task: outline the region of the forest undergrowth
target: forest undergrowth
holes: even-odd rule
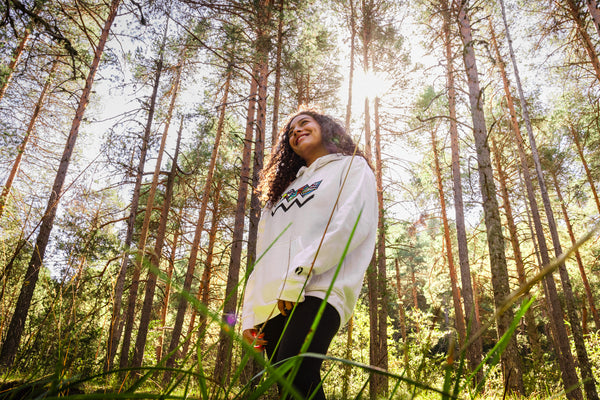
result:
[[[369,396],[368,385],[374,375],[385,375],[388,379],[388,390],[383,399],[510,399],[512,394],[506,392],[500,368],[501,356],[522,322],[522,318],[535,301],[535,296],[525,297],[531,288],[552,272],[596,231],[597,227],[588,232],[576,245],[566,251],[508,296],[491,320],[483,324],[475,336],[480,337],[504,311],[520,303],[509,329],[488,350],[479,365],[471,371],[467,368],[466,350],[472,341],[467,336],[466,343],[458,344],[453,331],[442,332],[438,327],[436,315],[416,310],[408,312],[413,328],[404,341],[393,329],[388,339],[389,370],[384,370],[368,365],[368,356],[362,352],[369,349],[368,308],[359,301],[352,323],[354,331],[350,345],[343,338],[347,326],[337,336],[328,355],[306,353],[323,313],[327,299],[336,279],[335,275],[307,338],[298,356],[273,364],[250,344],[244,341],[234,322],[221,318],[223,310],[213,311],[191,294],[182,289],[164,273],[147,264],[148,268],[162,279],[169,281],[199,314],[205,316],[209,322],[204,332],[191,331],[175,350],[157,362],[147,355],[143,368],[113,369],[99,373],[89,366],[103,366],[102,360],[87,360],[81,357],[81,349],[70,346],[78,332],[66,331],[54,351],[55,361],[52,372],[40,357],[38,368],[29,360],[23,359],[5,373],[0,388],[0,399],[201,399],[206,400],[235,399],[278,399],[277,390],[296,399],[303,399],[295,391],[291,383],[300,366],[303,357],[324,358],[323,376],[324,388],[330,399],[361,399]],[[524,341],[521,346],[525,369],[523,376],[529,399],[565,398],[565,394],[560,387],[554,359],[532,360]],[[207,339],[219,337],[219,330],[229,336],[234,344],[232,368],[220,382],[212,375],[219,343],[213,340],[207,345]],[[594,375],[600,371],[600,333],[594,332],[586,334]],[[198,338],[176,368],[166,368],[167,360],[189,342],[195,333]],[[337,267],[339,272],[358,222],[359,216]],[[19,365],[29,366],[20,370]],[[75,359],[80,361],[78,368]]]
[[[390,363],[390,371],[382,371],[358,360],[368,359],[368,311],[364,304],[359,303],[353,320],[354,342],[351,361],[343,358],[346,328],[338,333],[327,356],[313,354],[324,359],[323,375],[325,392],[329,399],[367,399],[370,374],[386,374],[390,380],[388,394],[380,399],[561,399],[566,397],[560,385],[559,373],[550,356],[536,363],[527,352],[526,345],[522,346],[525,370],[523,375],[528,397],[515,396],[505,392],[499,359],[508,341],[518,327],[524,314],[534,301],[524,302],[516,314],[510,329],[489,351],[475,371],[467,371],[464,350],[456,347],[453,332],[443,332],[435,326],[426,326],[433,316],[418,310],[408,314],[418,328],[413,330],[405,340],[395,340],[396,331],[388,338]],[[30,368],[26,375],[16,368],[4,373],[0,390],[0,399],[207,399],[279,399],[276,384],[295,398],[303,398],[295,394],[286,375],[293,373],[302,357],[294,357],[274,366],[249,344],[244,342],[239,333],[192,296],[187,297],[199,313],[205,314],[211,320],[205,335],[215,337],[209,331],[224,329],[234,340],[234,366],[226,382],[217,382],[211,377],[217,343],[202,348],[200,340],[178,368],[164,368],[164,361],[138,369],[118,369],[97,373],[79,373],[69,361],[69,352],[77,350],[68,348],[69,337],[65,336],[65,348],[51,373],[41,362],[39,368]],[[600,371],[600,332],[590,332],[586,336],[595,375]],[[446,353],[440,351],[440,343],[445,344]]]

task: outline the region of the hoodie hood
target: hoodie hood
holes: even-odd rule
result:
[[[333,153],[329,154],[320,157],[313,162],[310,166],[311,167],[303,166],[297,171],[296,178],[297,178],[305,174],[308,176],[312,175],[313,172],[331,162],[341,159],[344,155],[337,153]]]

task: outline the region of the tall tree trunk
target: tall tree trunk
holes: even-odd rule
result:
[[[527,279],[519,240],[517,227],[514,219],[510,202],[510,196],[508,190],[507,177],[505,172],[502,167],[501,154],[494,139],[492,141],[495,158],[496,170],[498,175],[501,195],[503,202],[503,206],[507,222],[507,225],[510,236],[510,240],[517,270],[519,285],[525,284]],[[533,308],[529,308],[525,315],[527,334],[527,338],[532,349],[534,363],[538,363],[541,359],[542,353],[534,315]],[[528,302],[532,296],[526,295],[523,299]]]
[[[549,311],[551,334],[556,349],[564,388],[569,399],[583,399],[582,391],[578,386],[578,381],[573,358],[570,348],[570,342],[567,330],[563,321],[564,317],[561,303],[553,276],[549,274],[544,278],[544,292]],[[528,211],[528,221],[532,235],[535,252],[540,268],[549,263],[550,259],[540,214],[533,188],[532,182],[525,153],[523,140],[517,125],[516,129],[513,122],[513,132],[520,160],[523,183],[526,189],[528,200],[526,204]],[[509,98],[509,109],[512,102],[512,97]],[[516,113],[514,118],[516,122]]]
[[[217,187],[214,193],[211,226],[209,234],[209,241],[207,251],[207,257],[204,263],[204,268],[200,284],[197,295],[198,300],[203,304],[208,307],[210,282],[212,275],[212,267],[213,251],[216,237],[218,221],[218,205],[222,184],[222,180],[217,178]],[[219,118],[217,126],[217,135],[222,136],[227,107],[227,101],[232,74],[231,69],[228,74],[224,87],[224,93],[220,108]],[[199,334],[200,340],[204,341],[204,332],[206,328],[207,315],[201,313],[199,325]],[[196,311],[194,308],[188,329],[188,334],[193,331],[196,315]],[[183,345],[182,354],[187,354],[189,346],[191,340],[189,340]]]
[[[171,90],[172,95],[170,104],[167,113],[165,127],[163,132],[150,188],[147,197],[147,203],[142,226],[139,237],[138,246],[138,253],[128,299],[128,306],[126,316],[125,334],[131,335],[133,330],[135,315],[135,308],[137,301],[139,281],[142,267],[146,259],[146,244],[148,237],[151,219],[153,211],[156,192],[160,175],[160,169],[161,165],[171,120],[179,88],[182,65],[178,65],[176,75]],[[149,321],[149,316],[142,315],[138,328],[138,334],[133,356],[129,366],[137,366],[141,365],[141,358],[140,354],[143,354],[143,347]],[[124,339],[121,351],[121,361],[129,355],[129,341]]]
[[[379,213],[378,220],[377,255],[378,283],[379,302],[380,308],[378,318],[379,354],[381,358],[379,367],[385,370],[388,370],[388,350],[387,341],[388,337],[387,330],[388,306],[387,271],[385,223],[383,193],[383,168],[381,154],[381,141],[379,111],[379,98],[375,97],[374,101],[375,145],[375,172]],[[388,380],[387,376],[381,375],[380,378],[384,389],[383,392],[387,394]]]
[[[41,110],[47,94],[53,80],[53,76],[59,61],[55,59],[52,64],[52,65],[34,109],[22,141],[17,150],[17,155],[1,194],[0,195],[0,218],[1,218],[14,180],[19,170],[20,164],[27,145],[33,132],[34,127]]]
[[[455,311],[455,321],[456,327],[459,337],[459,342],[461,346],[466,342],[466,332],[464,315],[460,298],[461,296],[454,262],[454,258],[452,249],[453,247],[450,235],[450,231],[446,209],[445,196],[443,188],[443,181],[441,175],[441,169],[439,163],[439,156],[437,146],[436,127],[431,128],[431,135],[433,154],[435,173],[444,230],[444,241],[445,245],[452,291],[453,302]]]
[[[473,125],[473,131],[477,156],[479,177],[487,236],[495,307],[499,309],[510,292],[507,265],[504,250],[504,240],[491,163],[483,107],[483,94],[480,88],[470,23],[467,13],[467,1],[463,0],[460,4],[458,12],[458,18],[461,37],[464,45],[463,58],[466,71],[469,89],[469,96]],[[524,390],[522,376],[523,372],[515,336],[513,335],[501,357],[504,380],[509,393],[524,394]],[[497,333],[499,338],[507,331],[513,319],[514,312],[510,309],[497,318]]]
[[[568,10],[575,25],[581,39],[583,46],[585,49],[595,72],[596,79],[600,82],[600,61],[594,44],[592,41],[586,28],[586,24],[584,20],[578,3],[574,0],[565,0],[568,7]]]
[[[512,213],[507,185],[507,176],[502,168],[501,157],[494,140],[494,153],[496,156],[496,163],[504,206],[510,238],[516,264],[519,283],[522,285],[526,282],[526,277],[523,260],[518,237],[517,228]],[[504,64],[496,38],[494,28],[490,19],[489,24],[491,35],[491,40],[498,63],[499,70],[502,78],[510,116],[511,120],[511,129],[520,137],[520,131],[513,99],[508,78],[506,73]],[[539,342],[539,338],[532,309],[530,308],[525,315],[528,335],[527,336],[533,350],[535,361],[540,360],[541,354],[541,348]],[[527,169],[526,175],[529,176],[527,164],[522,162],[521,167]],[[521,161],[526,161],[522,157]],[[524,299],[528,300],[529,296]]]
[[[589,305],[597,329],[600,329],[600,321],[591,289],[579,251],[575,249],[575,256]],[[565,202],[563,198],[562,193],[556,172],[550,171],[556,193],[560,204],[564,220],[572,245],[576,245],[576,240],[568,213]]]
[[[232,313],[236,313],[237,303],[237,290],[239,281],[239,277],[245,220],[245,213],[248,190],[248,185],[250,174],[251,150],[252,146],[253,132],[256,110],[256,101],[258,82],[253,78],[258,72],[259,66],[257,65],[253,70],[251,78],[251,84],[244,142],[242,153],[242,162],[240,170],[240,176],[232,239],[232,243],[225,294],[226,296],[223,309],[223,314]],[[229,368],[228,360],[230,355],[227,350],[229,343],[220,341],[219,348],[215,365],[214,377],[217,382],[222,382],[228,376]],[[221,354],[226,351],[228,354]]]
[[[258,227],[261,211],[261,204],[257,190],[260,179],[260,174],[263,168],[266,121],[267,94],[268,76],[268,56],[270,49],[270,43],[264,32],[259,32],[259,43],[264,43],[259,49],[260,62],[257,79],[258,79],[258,105],[254,144],[254,154],[252,170],[252,185],[248,225],[248,238],[246,266],[248,272],[253,268],[256,257],[256,251],[258,231]],[[224,365],[230,365],[232,345],[231,339],[225,332],[221,332],[219,342],[224,352]],[[246,367],[249,371],[248,375],[256,375],[260,370],[258,364],[254,358],[250,357]]]
[[[213,265],[214,249],[220,216],[219,202],[222,189],[222,181],[220,178],[217,182],[217,186],[214,191],[212,215],[207,252],[203,274],[201,279],[200,302],[208,308],[210,297],[210,285],[213,273]],[[207,329],[207,314],[201,314],[199,320],[199,344],[200,348],[204,348],[203,344],[206,336],[205,333]]]
[[[164,51],[164,43],[166,39],[166,29],[159,57],[157,62],[152,91],[149,101],[149,108],[144,131],[144,136],[141,144],[140,157],[137,168],[135,181],[127,224],[127,229],[124,244],[124,251],[118,276],[115,284],[113,306],[108,342],[107,359],[105,366],[106,371],[112,369],[114,360],[118,347],[124,322],[121,318],[121,310],[124,293],[124,286],[128,268],[130,261],[130,250],[133,239],[133,235],[135,227],[135,220],[138,212],[140,195],[143,178],[145,164],[152,130],[152,126],[159,86],[163,68]],[[123,342],[123,347],[130,348],[131,330],[126,329]],[[121,368],[126,367],[128,362],[128,353],[122,353],[119,364]],[[136,294],[139,277],[139,272],[134,272],[132,278],[132,285],[135,285]],[[130,293],[134,287],[130,287]]]
[[[161,318],[159,327],[160,335],[158,338],[158,344],[155,348],[157,364],[163,358],[163,350],[167,312],[170,299],[171,289],[171,279],[172,279],[175,262],[175,256],[180,235],[180,227],[178,226],[174,234],[170,252],[169,264],[166,275],[167,280],[164,291],[164,297],[161,309]],[[179,215],[178,222],[181,221],[181,215]]]
[[[147,338],[148,329],[151,317],[157,278],[157,273],[152,270],[159,271],[163,246],[166,234],[166,229],[172,200],[175,181],[177,174],[177,164],[179,153],[184,118],[182,115],[180,123],[175,151],[172,162],[171,170],[167,179],[164,198],[159,223],[155,240],[154,250],[150,255],[150,268],[147,275],[145,294],[139,321],[138,332],[134,349],[134,353],[131,365],[133,367],[141,367]],[[178,83],[183,62],[178,67],[177,77],[173,89],[173,96],[164,131],[162,143],[154,174],[154,179],[157,184],[160,173],[161,158],[160,153],[164,153],[164,146],[167,136],[176,96],[178,89]],[[147,215],[151,213],[147,211]]]
[[[404,365],[409,365],[409,351],[408,336],[406,320],[406,315],[405,311],[406,307],[404,299],[404,295],[401,277],[400,274],[399,263],[398,258],[395,259],[396,281],[396,285],[398,300],[398,305],[400,329],[403,341],[402,350],[403,348],[403,357]],[[409,379],[412,378],[412,372],[410,367],[406,369],[407,376]]]
[[[376,256],[376,250],[367,270],[367,276],[369,307],[370,335],[370,364],[378,367],[383,356],[379,352],[380,344],[379,329],[379,303]],[[369,105],[369,99],[365,97],[365,155],[370,162],[371,160],[371,152],[370,137],[371,135]],[[370,399],[375,400],[379,394],[383,394],[383,386],[381,376],[375,373],[371,373],[370,384]]]
[[[583,147],[579,138],[578,132],[571,125],[570,129],[574,139],[574,142],[577,148],[577,150],[585,170],[587,179],[591,189],[599,214],[600,212],[600,200],[596,188],[593,177],[583,152]]]
[[[403,339],[406,344],[407,338],[407,332],[406,319],[404,309],[405,309],[404,300],[404,295],[401,277],[400,273],[399,264],[398,258],[395,259],[396,281],[396,286],[398,301],[399,315],[400,331]]]
[[[11,60],[7,69],[7,74],[4,78],[0,85],[0,100],[2,99],[6,91],[14,73],[16,67],[26,46],[30,36],[32,29],[32,23],[29,23],[26,27],[23,33],[23,36],[17,47],[14,51]]]
[[[379,326],[378,321],[377,270],[375,262],[375,252],[366,272],[369,307],[369,364],[376,367],[379,363],[380,358],[378,352],[378,328]],[[370,373],[370,399],[375,400],[376,399],[380,389],[378,384],[380,381],[376,373]]]
[[[261,205],[257,190],[260,179],[260,174],[263,168],[264,158],[265,125],[266,118],[268,71],[268,59],[261,56],[261,63],[259,67],[259,74],[256,78],[258,81],[258,105],[254,139],[254,153],[252,169],[252,185],[248,227],[247,268],[252,268],[256,258],[256,251],[258,226],[261,210]]]
[[[562,252],[559,238],[549,198],[544,179],[539,156],[531,124],[527,105],[520,80],[518,68],[507,23],[503,0],[501,0],[502,13],[510,55],[515,76],[515,81],[521,102],[523,117],[527,131],[531,150],[536,171],[537,179],[540,190],[556,256],[559,256]],[[588,399],[598,399],[598,395],[595,382],[584,341],[580,323],[575,307],[574,301],[575,301],[569,276],[565,264],[561,263],[558,268],[563,290],[565,303],[577,354],[585,391]],[[600,80],[600,67],[598,77]],[[574,0],[567,0],[570,3]]]
[[[348,98],[346,108],[345,124],[345,128],[346,132],[349,132],[351,119],[352,109],[353,84],[354,72],[355,65],[354,65],[356,41],[356,14],[354,4],[354,0],[350,0],[349,3],[350,9],[349,24],[351,37],[350,38],[350,61],[348,77]]]
[[[493,26],[490,26],[492,37],[492,43],[495,49],[496,56],[499,61],[498,65],[502,78],[511,121],[511,126],[519,156],[523,182],[526,189],[528,201],[528,218],[539,266],[546,265],[550,262],[545,236],[529,170],[528,162],[524,147],[510,86],[494,33]],[[558,360],[562,375],[563,384],[566,391],[578,381],[570,348],[568,334],[563,321],[563,312],[553,276],[548,275],[544,281],[544,286],[545,297],[550,313],[552,336],[558,350]],[[580,389],[567,392],[569,397],[579,399],[582,395]],[[531,226],[532,221],[535,229]]]
[[[413,264],[410,265],[411,274],[411,278],[412,288],[411,288],[413,303],[413,307],[415,310],[419,309],[418,300],[418,296],[416,280],[416,272]],[[415,262],[414,261],[414,257],[411,257],[411,261]],[[417,325],[417,332],[419,328]]]
[[[207,172],[206,180],[203,187],[202,193],[204,194],[193,240],[182,290],[183,293],[190,293],[200,245],[201,234],[204,228],[204,223],[209,200],[208,194],[212,185],[224,123],[224,116],[231,75],[231,70],[228,70],[224,92],[224,101],[222,105],[223,109],[220,115],[212,153]],[[184,297],[180,295],[178,304],[176,317],[168,352],[171,353],[177,348],[183,327],[184,320],[187,307],[187,301]],[[168,368],[173,367],[178,355],[172,354],[166,362]],[[164,375],[164,381],[170,380],[171,372],[167,370]]]
[[[379,311],[378,288],[376,258],[376,250],[366,273],[367,277],[369,308],[370,338],[369,342],[370,354],[370,365],[377,366],[380,364],[382,356],[379,352]],[[360,32],[363,45],[363,71],[366,73],[369,67],[369,56],[370,34],[367,14],[365,12],[366,4],[365,0],[361,0],[361,8],[363,12],[363,20],[361,32]],[[369,100],[366,96],[364,102],[364,108],[365,156],[369,162],[372,160],[371,139],[371,128]],[[384,389],[380,375],[375,373],[370,374],[369,394],[371,400],[376,400],[377,396],[382,395]]]
[[[353,316],[351,316],[346,326],[347,331],[346,335],[345,356],[344,356],[346,360],[352,360],[353,336],[353,330],[354,320]],[[348,399],[349,384],[351,380],[352,365],[345,363],[343,367],[342,388],[341,395],[343,399]]]
[[[272,146],[277,139],[279,128],[279,109],[280,101],[281,79],[281,71],[283,43],[283,28],[285,12],[285,4],[286,0],[280,0],[279,5],[277,38],[275,68],[275,79],[274,86],[273,105],[272,128],[271,138],[270,142]]]
[[[85,113],[95,76],[112,24],[116,15],[120,0],[112,0],[109,11],[95,50],[94,55],[78,105],[56,176],[35,244],[32,257],[25,274],[24,280],[6,336],[0,352],[0,367],[6,368],[13,364],[18,348],[41,267],[57,210],[58,205],[72,154],[78,135],[81,122]]]
[[[482,349],[482,342],[480,337],[474,337],[480,326],[480,322],[475,312],[473,289],[472,285],[464,213],[460,165],[459,144],[459,138],[456,113],[456,90],[454,80],[454,70],[453,63],[454,57],[452,49],[452,36],[450,31],[451,19],[450,7],[447,0],[442,0],[441,5],[443,20],[443,30],[446,60],[447,64],[447,82],[450,136],[451,140],[452,170],[455,216],[459,262],[461,277],[462,294],[468,332],[466,333],[471,344],[467,349],[467,357],[471,370],[475,370],[481,361]],[[484,377],[481,370],[477,376],[478,381]]]
[[[256,51],[258,64],[255,68],[258,78],[258,93],[254,148],[254,158],[252,174],[252,189],[258,186],[259,177],[263,167],[267,98],[267,89],[269,70],[269,55],[271,48],[271,41],[268,30],[268,22],[271,16],[271,7],[274,0],[260,0],[259,5],[256,11],[259,24],[256,34]],[[235,218],[233,243],[229,271],[226,286],[223,310],[223,320],[227,320],[228,316],[237,315],[239,275],[241,261],[242,239],[244,224],[244,212],[248,189],[248,185],[240,183]],[[219,382],[228,382],[233,344],[232,338],[222,329],[219,334],[219,342],[214,377]],[[257,191],[251,190],[250,212],[246,269],[251,270],[256,256],[256,243],[260,210],[260,203]],[[246,142],[244,146],[242,165],[241,182],[249,173],[250,154],[247,146],[251,143]],[[249,120],[253,118],[249,111]]]

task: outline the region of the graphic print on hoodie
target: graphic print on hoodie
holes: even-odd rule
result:
[[[283,195],[281,200],[277,205],[271,212],[271,216],[274,216],[277,211],[281,209],[286,213],[293,205],[297,205],[300,208],[312,199],[314,198],[313,192],[317,190],[323,180],[320,180],[309,185],[307,184],[298,189],[291,189]],[[309,195],[310,194],[309,198],[304,198]]]

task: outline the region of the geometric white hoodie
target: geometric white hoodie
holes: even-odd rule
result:
[[[339,312],[342,327],[351,316],[363,283],[365,272],[372,257],[375,244],[378,215],[376,186],[374,174],[363,157],[337,154],[328,154],[317,159],[308,167],[301,167],[295,179],[284,192],[280,200],[272,206],[263,208],[258,230],[257,247],[257,262],[247,281],[242,309],[242,330],[253,328],[279,314],[277,299],[300,302],[308,295],[323,299],[332,281],[357,219],[358,224],[327,302]],[[326,232],[323,236],[332,210],[333,216]]]

